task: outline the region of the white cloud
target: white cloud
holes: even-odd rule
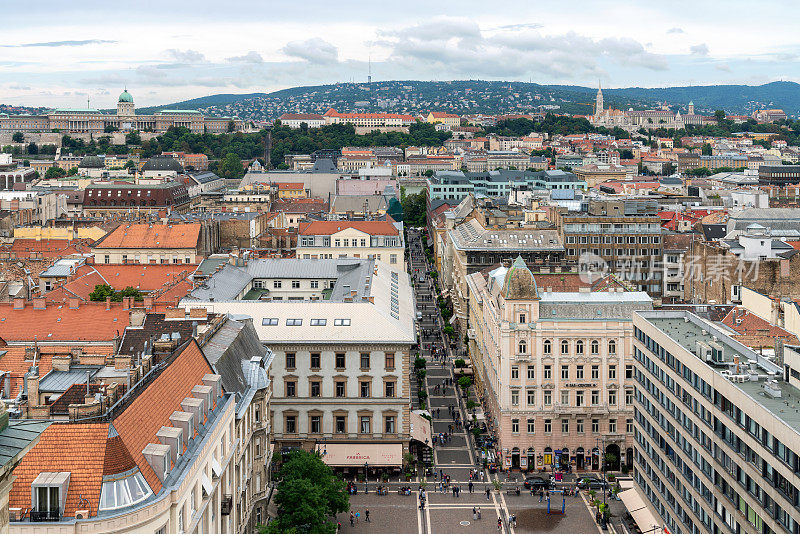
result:
[[[685,32],[682,28],[678,27],[675,27],[668,29],[666,33],[669,34],[684,34]]]
[[[690,54],[696,55],[707,56],[709,53],[709,48],[706,43],[701,43],[696,45],[690,46]]]
[[[179,63],[185,63],[189,64],[194,63],[201,63],[206,61],[205,55],[195,50],[188,49],[190,50],[169,49],[165,53]]]
[[[281,49],[282,53],[291,58],[301,59],[313,64],[317,64],[334,63],[338,61],[338,49],[330,43],[320,38],[313,38],[303,41],[294,41],[290,42]]]
[[[227,58],[227,61],[232,62],[238,62],[256,64],[260,64],[264,63],[263,57],[258,53],[254,51],[250,51],[243,55],[239,56],[235,56]]]

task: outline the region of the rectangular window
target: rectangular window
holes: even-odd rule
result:
[[[584,377],[584,366],[582,365],[577,365],[576,368],[576,379],[583,379]]]
[[[630,365],[626,365],[625,372],[625,378],[628,379],[632,379],[633,377],[633,365],[628,364]]]
[[[370,367],[370,353],[361,353],[360,358],[360,369],[363,370],[368,370]]]
[[[346,382],[344,381],[336,381],[335,384],[335,396],[338,397],[345,397],[346,395]]]
[[[371,433],[371,418],[368,416],[362,416],[360,419],[360,433],[367,434]]]
[[[633,419],[627,419],[626,422],[626,433],[633,433]]]
[[[312,381],[310,384],[310,396],[313,397],[320,397],[321,395],[321,382],[319,381]]]
[[[544,368],[544,380],[548,380],[552,379],[552,366],[550,365],[545,365]]]
[[[577,419],[576,422],[576,431],[579,435],[584,433],[584,423],[583,419]]]
[[[391,254],[390,257],[390,264],[397,264],[397,254]]]
[[[293,280],[291,283],[292,290],[293,289],[299,289],[300,287],[300,281],[298,280]]]
[[[385,369],[388,370],[394,370],[395,366],[395,357],[393,353],[386,353],[385,356]]]
[[[608,395],[608,401],[610,405],[616,405],[617,403],[617,392],[614,390],[609,390]]]
[[[393,416],[386,416],[385,419],[385,433],[390,434],[394,434],[395,432],[395,417]]]
[[[584,405],[584,391],[580,390],[579,390],[577,391],[576,392],[576,406],[580,407]]]
[[[321,357],[320,353],[311,353],[310,356],[310,367],[313,369],[319,369],[321,366]]]
[[[297,430],[296,425],[296,416],[292,415],[287,415],[285,421],[285,432],[290,434],[294,434]]]
[[[617,431],[617,423],[616,419],[610,419],[609,422],[609,433],[616,433]]]
[[[561,393],[561,405],[566,406],[570,405],[569,404],[569,391],[567,390],[562,390]]]
[[[277,289],[281,288],[282,284],[283,283],[279,280],[275,280],[274,282],[273,280],[273,288]]]
[[[292,319],[286,319],[286,326],[302,326],[302,319],[296,318]]]
[[[310,416],[310,433],[316,434],[321,433],[321,416]]]
[[[287,381],[286,384],[286,397],[296,397],[296,390],[297,390],[295,381]]]
[[[599,391],[597,390],[592,390],[591,395],[591,406],[595,406],[599,404]]]
[[[351,324],[351,320],[349,319],[334,319],[334,326],[350,326]]]
[[[545,419],[544,422],[544,432],[549,435],[552,431],[552,423],[551,419]]]
[[[527,322],[526,319],[526,314],[524,313],[520,313],[519,316],[519,323],[523,324]]]
[[[569,420],[567,419],[562,419],[561,422],[561,430],[563,434],[568,434],[569,432]]]
[[[592,419],[592,432],[595,433],[599,433],[599,419]]]
[[[389,381],[385,383],[385,396],[388,398],[394,398],[395,396],[395,389],[396,383],[393,381]]]
[[[608,374],[609,379],[614,380],[612,379],[616,379],[616,365],[609,365]]]
[[[313,289],[318,289],[319,283],[317,280],[313,280],[311,281],[310,282],[310,288]]]
[[[595,365],[592,365],[591,370],[591,379],[594,380],[598,380],[599,378],[599,366]]]
[[[322,318],[324,319],[310,319],[310,325],[313,326],[326,326],[327,320],[327,319]]]
[[[519,367],[517,366],[512,366],[511,369],[511,379],[519,379]]]
[[[530,406],[535,406],[536,402],[536,390],[534,389],[531,389],[527,390],[527,405]]]
[[[517,390],[512,390],[511,393],[511,402],[512,406],[518,406],[519,404],[519,391]]]
[[[567,365],[562,365],[561,368],[561,379],[564,380],[568,380],[569,378],[569,366]]]
[[[336,353],[335,356],[335,367],[338,369],[344,369],[345,367],[345,353]]]
[[[625,392],[625,403],[628,407],[629,406],[633,405],[634,399],[633,401],[634,397],[633,389],[626,389]]]
[[[535,380],[535,366],[531,365],[530,365],[528,366],[527,367],[527,376],[528,380]]]
[[[530,434],[534,434],[535,432],[535,420],[533,419],[528,419],[527,422],[527,433]]]
[[[552,404],[552,391],[548,390],[544,390],[544,405],[547,406],[551,406]]]
[[[335,417],[335,433],[346,433],[346,420],[345,416],[340,415]]]
[[[370,397],[370,382],[368,381],[363,381],[361,382],[360,383],[360,397],[365,398]]]
[[[519,432],[519,419],[512,419],[512,421],[511,430],[513,434],[518,434]]]
[[[285,366],[287,370],[294,369],[295,369],[296,365],[296,357],[295,353],[286,353],[285,356],[286,361]]]

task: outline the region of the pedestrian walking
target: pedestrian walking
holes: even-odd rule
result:
[[[499,532],[502,530],[502,521],[501,517],[498,516],[497,523],[497,528]]]
[[[477,521],[477,512],[475,507],[473,507],[472,513],[474,522],[476,519]]]
[[[360,523],[359,522],[360,514],[361,513],[357,511],[355,514],[356,524]]]
[[[473,493],[473,483],[471,479],[468,484],[468,489],[470,494]]]
[[[487,500],[490,500],[490,491],[487,487],[485,491]]]
[[[481,510],[479,506],[477,508],[477,515],[479,521],[481,518]]]
[[[368,509],[365,509],[365,522],[371,522],[370,517],[370,513]]]
[[[354,514],[352,510],[350,512],[350,518],[351,528],[352,526],[353,528],[355,519],[354,518]]]

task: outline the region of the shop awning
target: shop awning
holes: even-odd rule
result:
[[[639,492],[636,487],[618,493],[618,496],[622,501],[638,526],[643,532],[652,531],[654,526],[659,526],[663,523],[657,516],[653,514],[647,506],[643,497]]]
[[[411,438],[428,446],[432,446],[431,431],[431,423],[427,419],[417,412],[411,412],[410,422],[411,424]]]
[[[368,444],[348,443],[337,444],[327,443],[317,445],[317,449],[320,453],[323,462],[330,466],[341,467],[354,467],[363,466],[366,462],[369,467],[392,466],[402,466],[402,444]]]

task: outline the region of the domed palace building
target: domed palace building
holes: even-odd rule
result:
[[[172,127],[185,127],[194,133],[222,133],[242,130],[245,124],[242,120],[232,117],[208,117],[196,110],[164,109],[149,115],[137,115],[133,97],[126,89],[119,96],[115,113],[95,109],[61,108],[39,116],[25,115],[0,115],[0,132],[50,132],[54,130],[67,133],[104,133],[109,127],[124,131],[149,131],[161,133]]]
[[[633,461],[634,386],[633,329],[633,312],[652,309],[652,299],[644,292],[635,291],[612,275],[592,281],[575,273],[534,273],[519,255],[515,261],[490,267],[467,276],[469,295],[468,348],[474,374],[477,396],[486,411],[487,422],[495,438],[503,467],[524,472],[555,469],[598,470],[603,467],[601,459],[607,459],[606,469],[614,471],[630,467]]]

